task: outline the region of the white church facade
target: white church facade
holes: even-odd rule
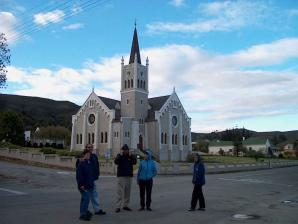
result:
[[[187,155],[191,152],[191,121],[184,109],[174,89],[171,95],[148,98],[149,90],[149,84],[148,80],[149,72],[149,61],[147,57],[146,64],[142,65],[141,60],[137,32],[135,27],[129,62],[126,66],[123,57],[121,61],[121,101],[96,95],[93,90],[83,105],[76,114],[72,116],[71,150],[83,150],[87,143],[93,144],[98,153],[101,155],[108,153],[113,156],[116,156],[123,144],[127,144],[134,151],[145,149],[150,149],[155,157],[160,160],[181,161],[186,160]]]

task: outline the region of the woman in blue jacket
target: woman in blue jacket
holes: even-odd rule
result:
[[[199,201],[199,209],[197,210],[205,211],[205,201],[202,189],[202,187],[205,183],[205,168],[201,157],[197,154],[195,154],[194,157],[194,167],[192,183],[193,183],[194,187],[192,195],[191,204],[191,209],[190,207],[189,211],[195,211],[198,199]]]
[[[146,192],[146,208],[148,211],[152,211],[151,206],[150,208],[151,202],[151,195],[153,183],[153,177],[157,176],[157,171],[155,163],[152,159],[151,153],[147,150],[146,152],[143,160],[141,160],[138,171],[137,179],[138,181],[140,192],[140,203],[141,207],[138,211],[143,211],[145,207],[145,190]]]

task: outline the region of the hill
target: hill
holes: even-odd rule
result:
[[[0,94],[0,112],[7,111],[13,111],[18,113],[22,118],[24,122],[26,129],[32,128],[40,126],[56,125],[60,125],[71,129],[71,117],[77,112],[80,107],[72,102],[66,101],[57,101],[49,99],[37,97],[33,97],[14,95]]]

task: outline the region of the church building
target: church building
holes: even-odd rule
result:
[[[160,160],[181,161],[185,161],[187,156],[191,151],[191,118],[187,115],[175,90],[169,95],[151,98],[148,98],[149,90],[149,61],[147,56],[145,66],[141,62],[140,52],[136,27],[134,31],[130,55],[128,64],[125,64],[123,56],[121,60],[121,101],[100,96],[93,91],[76,114],[72,116],[71,150],[83,150],[87,143],[91,143],[100,155],[107,155],[116,156],[123,144],[127,144],[134,152],[144,149],[150,149],[155,157]]]

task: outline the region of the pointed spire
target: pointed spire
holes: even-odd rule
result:
[[[133,38],[130,55],[129,64],[131,64],[135,62],[135,55],[137,56],[136,59],[137,59],[137,63],[141,64],[141,60],[140,56],[139,45],[138,41],[137,30],[135,26]],[[136,27],[136,22],[135,25]]]

